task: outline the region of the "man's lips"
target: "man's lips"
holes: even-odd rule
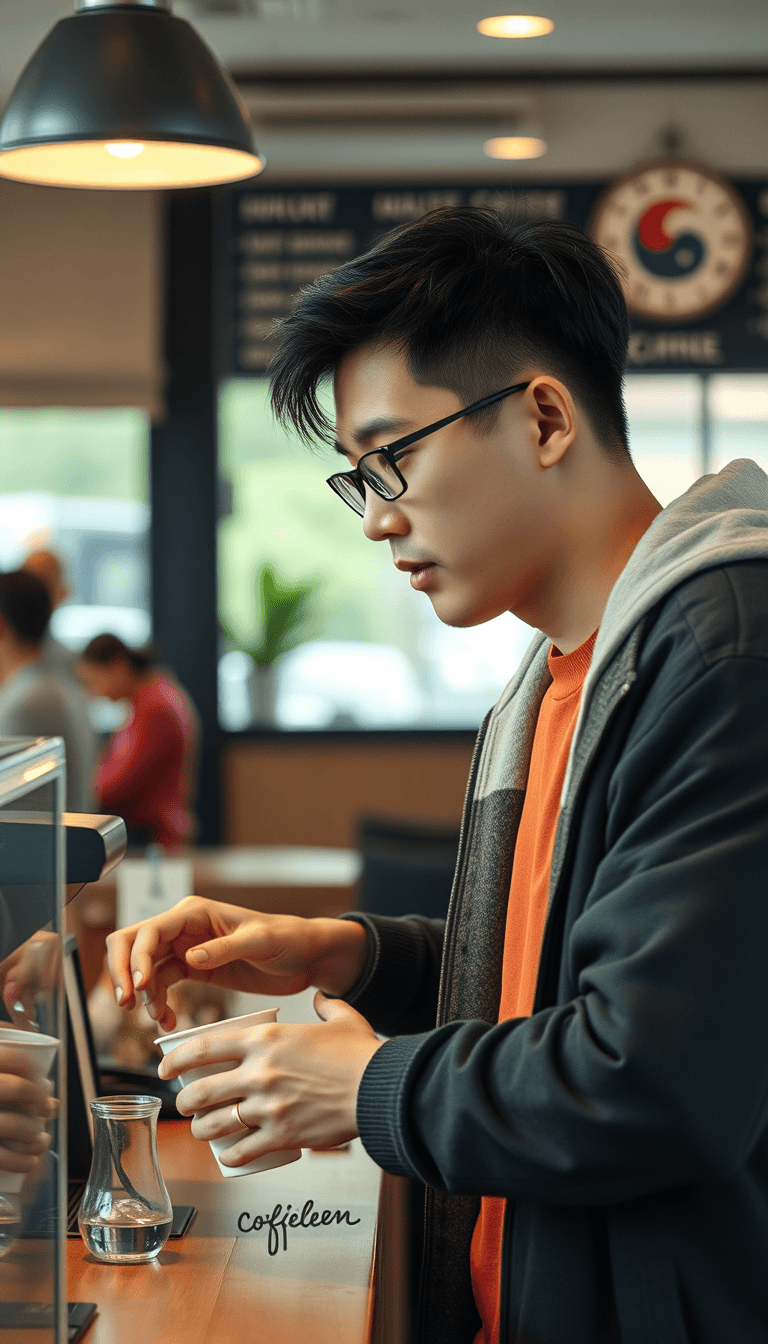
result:
[[[419,570],[431,567],[435,563],[431,561],[419,562],[400,559],[395,559],[394,562],[395,567],[402,572],[414,573]]]
[[[436,564],[432,561],[426,561],[420,562],[397,558],[394,562],[399,571],[408,573],[411,587],[419,591],[428,591],[433,585],[433,579],[436,569]]]

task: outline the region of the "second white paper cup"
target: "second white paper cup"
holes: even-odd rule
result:
[[[271,1023],[277,1021],[277,1009],[268,1009],[169,1034],[159,1038],[155,1042],[165,1056],[178,1046],[196,1037]],[[243,1138],[243,1130],[209,1142],[222,1175],[228,1178],[258,1173],[294,1162],[301,1157],[301,1149],[289,1149],[269,1153],[247,1164],[235,1168],[222,1165],[219,1156]],[[186,1071],[178,1076],[184,1086],[194,1081],[233,1069],[238,1066],[233,1060]]]
[[[0,1025],[0,1046],[4,1045],[23,1050],[39,1073],[47,1076],[53,1064],[59,1045],[58,1039],[33,1031],[26,1031]],[[10,1194],[19,1193],[26,1178],[24,1174],[0,1170],[0,1193]],[[2,1053],[0,1050],[0,1072],[3,1072]]]

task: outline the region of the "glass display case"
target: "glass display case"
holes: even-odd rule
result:
[[[64,1085],[66,1070],[62,978],[64,871],[64,833],[60,823],[64,785],[64,750],[60,739],[31,741],[0,739],[0,1344],[61,1344],[67,1338],[64,1247],[66,1123]]]

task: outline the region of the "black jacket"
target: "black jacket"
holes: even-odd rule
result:
[[[469,1344],[478,1325],[469,1282],[468,1250],[480,1194],[507,1196],[502,1273],[502,1344],[765,1344],[768,1335],[768,543],[761,558],[752,520],[749,542],[726,545],[695,563],[676,535],[679,583],[665,581],[663,595],[625,624],[606,611],[621,639],[602,633],[574,742],[555,848],[549,908],[533,1017],[497,1023],[506,898],[533,731],[546,680],[546,641],[537,643],[480,734],[465,812],[464,831],[447,930],[429,921],[370,919],[372,965],[349,999],[390,1039],[372,1059],[361,1083],[357,1119],[365,1147],[382,1167],[428,1186],[420,1340]],[[668,519],[639,547],[622,579],[624,606],[649,556],[662,562]]]

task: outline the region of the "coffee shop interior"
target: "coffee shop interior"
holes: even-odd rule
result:
[[[476,731],[522,659],[534,632],[509,612],[473,629],[447,626],[326,487],[335,453],[306,447],[272,415],[268,376],[275,326],[303,287],[366,250],[389,231],[441,206],[491,206],[525,219],[571,220],[618,254],[626,269],[631,331],[625,390],[633,462],[663,507],[736,457],[768,469],[768,23],[759,0],[550,0],[542,16],[503,16],[468,0],[80,0],[3,0],[0,29],[0,314],[0,736],[29,741],[0,744],[0,822],[68,813],[66,846],[45,837],[33,876],[0,870],[1,890],[42,892],[23,937],[53,939],[65,956],[46,988],[38,1029],[61,1044],[49,1076],[69,1080],[69,1143],[63,1114],[54,1128],[56,1232],[26,1227],[0,1170],[0,1341],[198,1341],[251,1340],[407,1344],[413,1232],[401,1178],[383,1176],[358,1142],[230,1182],[157,1082],[158,1028],[143,1006],[121,1011],[104,964],[107,935],[192,894],[276,914],[336,916],[350,910],[446,915]],[[63,1235],[65,1159],[87,1172],[99,1132],[86,1103],[112,1092],[161,1097],[158,1155],[174,1208],[195,1208],[188,1228],[145,1265],[107,1263],[90,1242]],[[156,27],[173,17],[212,51],[241,140],[218,134],[232,163],[185,167],[196,129],[146,167],[139,121],[147,116],[146,144],[174,139],[152,119],[150,84],[129,80],[142,25],[112,60],[126,75],[94,93],[88,83],[96,45],[77,56],[78,32],[109,18]],[[64,759],[48,706],[14,720],[14,620],[24,601],[48,604],[34,638],[57,662],[82,739]],[[186,982],[174,987],[177,1030],[273,1007],[269,999]],[[183,786],[170,815],[158,788],[158,736],[140,705],[148,683],[183,738]],[[54,152],[74,139],[118,142],[102,182]],[[675,281],[705,254],[714,280],[706,302],[675,295]],[[284,1203],[334,1210],[336,1221],[268,1224],[267,1211]],[[281,1021],[315,1021],[311,991],[280,1004]],[[136,108],[136,130],[112,131],[110,96]],[[734,221],[723,257],[710,234],[719,209]],[[4,994],[6,1028],[22,1027],[24,999]],[[21,73],[52,42],[36,86]],[[182,99],[185,81],[165,68],[163,83]],[[74,1132],[89,1133],[86,1156],[73,1150]],[[657,254],[678,247],[664,272]]]

